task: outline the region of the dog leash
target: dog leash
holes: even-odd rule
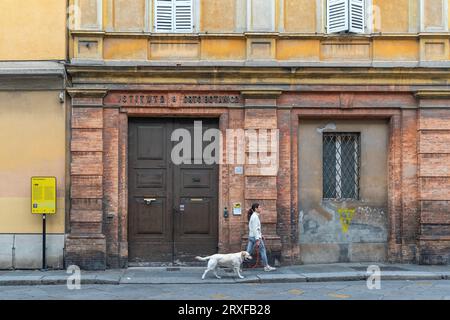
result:
[[[255,245],[256,253],[256,262],[254,266],[251,268],[253,269],[257,267],[260,263],[259,248],[259,244],[257,244]]]

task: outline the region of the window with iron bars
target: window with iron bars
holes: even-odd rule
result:
[[[359,200],[360,167],[360,133],[323,133],[323,198],[333,200]]]

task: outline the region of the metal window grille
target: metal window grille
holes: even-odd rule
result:
[[[358,200],[359,196],[360,166],[360,133],[323,133],[323,199],[343,200],[347,199]]]

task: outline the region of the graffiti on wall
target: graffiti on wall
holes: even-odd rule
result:
[[[338,210],[342,232],[346,234],[347,233],[348,233],[349,228],[355,214],[355,209],[338,209]]]

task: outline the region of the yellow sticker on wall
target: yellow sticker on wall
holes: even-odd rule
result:
[[[235,203],[233,206],[233,215],[241,215],[242,213],[241,203]]]
[[[349,227],[353,218],[355,213],[355,209],[338,209],[338,214],[339,212],[341,226],[344,233],[348,233]]]
[[[33,214],[56,214],[56,177],[32,177],[31,181],[32,187],[31,206]]]

